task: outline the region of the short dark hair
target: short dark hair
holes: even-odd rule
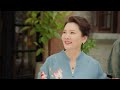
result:
[[[87,20],[85,18],[78,16],[70,16],[66,22],[65,21],[64,28],[66,24],[72,22],[76,23],[79,27],[80,31],[81,31],[83,36],[89,36],[90,31],[91,27]]]

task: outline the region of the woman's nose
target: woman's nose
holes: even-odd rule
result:
[[[66,34],[65,37],[65,39],[70,39],[70,35],[68,34]]]

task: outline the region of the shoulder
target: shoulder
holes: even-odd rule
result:
[[[113,46],[120,45],[120,39],[117,39],[113,44]]]
[[[117,39],[113,44],[113,49],[115,52],[119,54],[120,50],[120,39]]]
[[[83,52],[82,53],[84,60],[91,64],[95,64],[95,65],[99,64],[99,61],[93,58],[93,57],[88,55]]]
[[[120,38],[118,39],[113,43],[120,43]]]
[[[107,78],[106,75],[106,73],[104,73],[100,64],[99,61],[88,55],[84,53],[84,58],[87,63],[87,66],[90,72],[91,70],[92,73],[96,73],[97,76],[95,77],[99,79],[103,79]],[[84,60],[83,59],[83,61],[84,61]]]
[[[48,57],[47,56],[46,62],[53,62],[54,61],[55,62],[57,60],[59,59],[57,58],[61,58],[61,55],[62,51],[59,52],[54,54],[53,54]]]

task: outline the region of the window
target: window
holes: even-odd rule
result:
[[[36,57],[36,53],[37,47],[32,43],[35,41],[37,41],[37,36],[39,35],[38,33],[35,35],[31,36],[29,35],[29,31],[21,32],[21,28],[25,27],[23,26],[28,26],[24,24],[25,19],[27,18],[26,13],[26,11],[16,11],[15,18],[15,25],[16,41],[16,51],[15,49],[16,53],[15,52],[16,56],[15,62],[16,66],[16,75],[17,77],[15,78],[29,78],[34,77],[35,64],[37,60],[38,61],[43,60],[42,59],[42,55],[38,55],[40,56]],[[39,57],[39,60],[38,59]]]
[[[93,19],[93,23],[95,28],[95,32],[103,32],[112,33],[116,33],[117,29],[117,12],[115,11],[94,11]]]

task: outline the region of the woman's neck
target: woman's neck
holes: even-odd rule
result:
[[[75,61],[79,55],[81,50],[79,49],[70,49],[72,50],[67,50],[65,51],[67,56],[68,56],[70,60]]]

